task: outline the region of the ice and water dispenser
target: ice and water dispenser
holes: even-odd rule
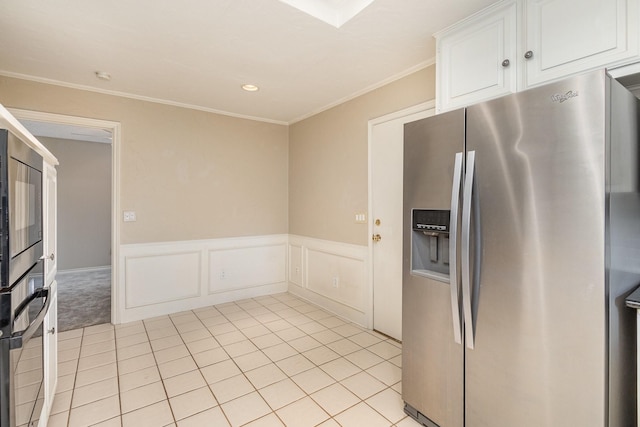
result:
[[[449,236],[450,214],[450,210],[438,210],[412,209],[412,230],[411,273],[417,275],[427,277],[449,283]]]

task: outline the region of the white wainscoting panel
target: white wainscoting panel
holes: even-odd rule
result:
[[[184,299],[198,297],[200,293],[201,269],[201,251],[191,251],[189,252],[178,252],[163,254],[127,257],[125,263],[125,280],[128,285],[125,290],[125,309],[129,309],[162,303],[166,303]]]
[[[289,291],[349,320],[366,327],[370,327],[370,300],[371,292],[369,288],[367,247],[292,235],[263,236],[142,244],[121,245],[120,251],[117,287],[119,317],[121,322],[128,322],[236,300]]]
[[[235,300],[287,291],[286,269],[287,235],[261,236],[143,244],[121,245],[119,261],[120,269],[117,283],[119,299],[118,308],[121,322],[128,322]]]
[[[243,288],[252,287],[275,283],[282,283],[286,281],[285,257],[286,245],[280,244],[270,246],[237,248],[231,249],[218,249],[209,251],[209,293],[213,294]]]
[[[288,260],[289,270],[289,282],[294,285],[301,287],[303,286],[303,246],[291,243],[289,245],[289,256]]]
[[[289,291],[349,320],[369,328],[369,301],[370,291],[367,278],[368,271],[367,264],[368,247],[328,241],[299,236],[289,235],[290,268],[289,285]],[[301,283],[292,276],[294,260],[298,255],[301,259],[300,266],[303,279]]]

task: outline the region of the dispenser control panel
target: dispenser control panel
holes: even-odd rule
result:
[[[412,209],[412,228],[416,231],[428,231],[442,233],[449,233],[450,215],[450,210],[438,210]]]
[[[449,283],[449,247],[450,210],[412,209],[411,255],[411,274]]]

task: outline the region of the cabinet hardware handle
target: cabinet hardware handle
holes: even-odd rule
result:
[[[55,256],[54,253],[50,253],[52,254],[48,257],[51,261],[54,261],[55,260]]]
[[[509,59],[506,59],[502,61],[501,65],[504,67],[508,67],[510,64],[510,63]]]
[[[524,58],[526,59],[529,59],[533,57],[533,52],[530,50],[528,51],[524,54]]]
[[[51,328],[48,332],[51,334],[55,334],[55,327]]]

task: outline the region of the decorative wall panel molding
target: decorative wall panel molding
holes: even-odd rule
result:
[[[235,300],[287,291],[286,267],[287,235],[270,235],[266,236],[124,245],[120,249],[120,273],[116,284],[119,288],[119,307],[121,322],[128,322]]]
[[[300,236],[289,235],[289,291],[349,320],[369,328],[369,309],[368,304],[370,292],[367,277],[368,272],[367,263],[368,247],[323,240]]]
[[[116,281],[120,319],[123,323],[243,299],[289,291],[327,310],[368,328],[370,292],[367,277],[368,247],[292,235],[269,235],[264,236],[122,245],[120,249],[118,276]]]

